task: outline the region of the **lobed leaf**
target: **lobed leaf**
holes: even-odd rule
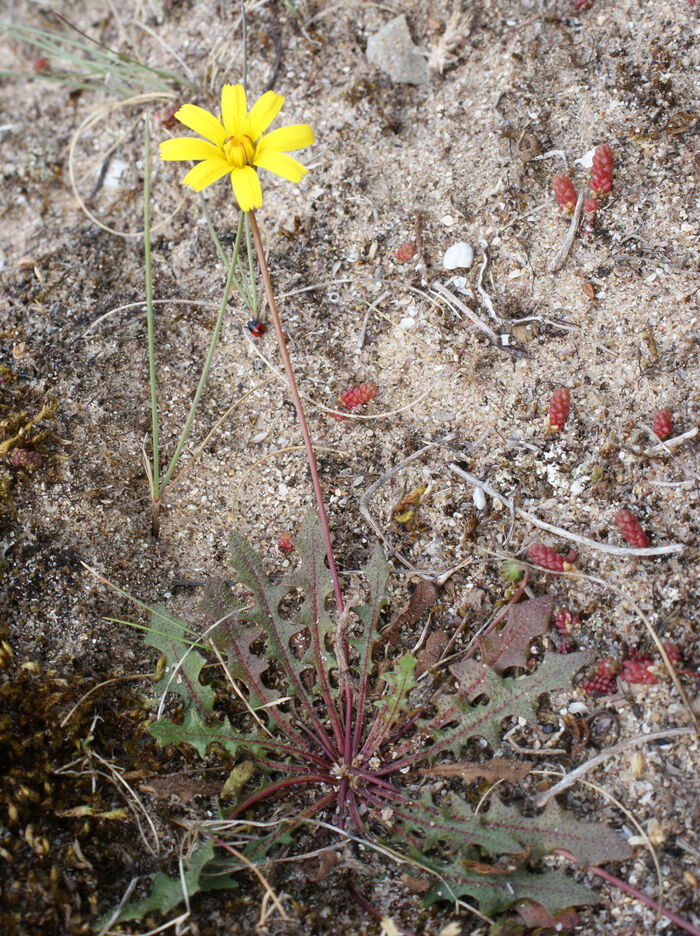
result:
[[[176,906],[200,891],[205,890],[238,887],[237,883],[229,875],[217,876],[207,881],[203,876],[206,866],[214,859],[214,848],[212,840],[206,840],[192,855],[183,874],[171,878],[163,872],[158,872],[154,875],[152,889],[148,898],[125,905],[116,917],[112,913],[108,913],[97,922],[96,927],[103,928],[109,923],[110,927],[119,922],[140,919],[155,911],[165,914],[173,910]]]
[[[510,607],[506,623],[501,629],[490,632],[478,641],[481,652],[481,661],[499,672],[516,666],[525,667],[531,655],[530,649],[533,639],[547,632],[553,608],[553,598],[548,595],[519,602]]]
[[[200,674],[205,660],[198,651],[192,649],[192,641],[185,635],[189,629],[185,623],[170,615],[167,611],[153,608],[150,623],[145,636],[146,643],[161,651],[167,661],[163,678],[155,685],[155,692],[162,695],[170,691],[181,696],[185,703],[186,709],[195,708],[204,716],[212,711],[214,699],[213,690],[200,682]]]
[[[591,658],[586,652],[564,655],[550,653],[534,673],[516,678],[503,678],[482,663],[471,661],[451,667],[451,671],[458,679],[458,692],[439,701],[439,713],[435,718],[422,720],[419,727],[432,738],[432,744],[402,761],[402,766],[428,759],[432,761],[440,754],[450,751],[458,758],[466,744],[472,737],[484,737],[494,749],[500,741],[502,721],[508,717],[521,717],[530,723],[535,721],[538,698],[545,693],[569,687],[572,678]],[[488,696],[486,704],[473,705],[472,701],[481,696]]]
[[[501,912],[523,899],[528,899],[542,905],[549,914],[555,914],[569,907],[595,902],[599,899],[596,893],[579,884],[562,872],[558,871],[539,873],[521,869],[514,872],[500,875],[485,875],[467,870],[457,861],[446,867],[432,866],[444,880],[430,891],[422,900],[423,906],[429,906],[439,900],[453,901],[461,896],[468,896],[477,901],[480,911],[488,915]]]

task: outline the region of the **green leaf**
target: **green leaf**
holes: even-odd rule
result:
[[[388,566],[381,546],[376,543],[371,557],[364,571],[369,584],[369,597],[366,603],[353,608],[362,625],[359,635],[348,635],[348,644],[355,649],[359,659],[355,665],[358,670],[360,685],[365,685],[372,671],[372,650],[377,638],[377,623],[383,606],[386,600],[386,587],[388,576]]]
[[[631,856],[631,851],[625,839],[602,824],[580,821],[552,801],[540,816],[524,817],[517,808],[504,805],[497,797],[493,798],[488,812],[475,814],[467,802],[450,792],[438,807],[427,793],[416,806],[393,805],[393,818],[401,823],[402,832],[420,838],[423,851],[439,846],[452,853],[464,855],[468,848],[477,845],[491,855],[527,853],[530,858],[537,859],[558,849],[563,849],[572,853],[579,864],[584,867],[610,860],[625,860]]]
[[[183,875],[172,878],[160,871],[155,874],[150,897],[126,905],[115,918],[109,913],[104,915],[96,924],[97,928],[101,928],[109,922],[111,926],[119,922],[143,918],[148,914],[155,911],[166,914],[201,890],[238,887],[236,883],[229,875],[202,880],[206,865],[214,859],[214,847],[211,840],[207,840],[194,852]]]
[[[220,743],[228,753],[235,755],[240,746],[245,746],[247,750],[253,750],[258,746],[255,739],[235,735],[227,718],[220,722],[204,721],[196,710],[191,708],[186,711],[183,724],[178,724],[162,718],[150,726],[149,731],[161,745],[176,745],[186,743],[195,748],[201,757],[204,757],[209,743]]]
[[[414,674],[417,662],[416,658],[408,653],[395,661],[394,668],[382,674],[382,679],[393,689],[374,703],[379,709],[375,724],[379,725],[381,729],[380,733],[384,738],[401,713],[410,692],[417,684]]]
[[[427,907],[439,900],[453,901],[457,897],[467,896],[476,900],[481,911],[489,916],[503,911],[519,900],[528,899],[539,903],[552,915],[568,907],[595,902],[599,899],[595,892],[578,884],[564,873],[559,871],[539,873],[522,869],[506,874],[482,874],[465,869],[458,861],[445,868],[432,864],[433,870],[437,870],[444,880],[423,898],[422,904]]]
[[[213,690],[200,682],[200,674],[205,660],[197,651],[192,649],[192,640],[185,636],[189,629],[186,624],[161,609],[152,609],[151,620],[145,638],[146,643],[161,651],[167,661],[164,676],[155,687],[155,692],[162,696],[168,691],[181,695],[187,708],[194,707],[204,716],[212,711],[214,699]],[[173,678],[173,673],[177,666],[177,672]]]
[[[538,698],[546,692],[570,687],[572,677],[591,659],[586,652],[565,655],[550,654],[534,673],[516,678],[502,678],[482,663],[470,661],[451,667],[451,672],[458,678],[458,691],[454,695],[441,697],[438,701],[439,714],[434,718],[421,720],[420,727],[431,734],[432,743],[405,760],[409,765],[449,752],[458,757],[469,740],[474,737],[483,737],[495,748],[500,741],[502,721],[508,717],[521,717],[530,723],[535,722]],[[472,701],[482,696],[488,697],[486,704],[472,705]]]

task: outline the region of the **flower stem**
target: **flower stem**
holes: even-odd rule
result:
[[[198,404],[200,400],[207,380],[223,322],[228,300],[234,279],[234,273],[238,257],[244,224],[242,214],[240,220],[227,280],[218,317],[197,390],[194,397],[187,420],[179,439],[176,449],[166,473],[162,481],[161,488],[164,489],[170,480],[190,432]]]
[[[149,367],[149,375],[151,396],[152,418],[153,480],[153,501],[157,501],[159,494],[159,467],[157,394],[155,364],[155,350],[152,281],[151,245],[150,232],[150,132],[148,116],[144,122],[144,254],[147,318]]]
[[[257,252],[263,281],[279,348],[302,434],[318,511],[322,526],[325,546],[338,612],[342,614],[344,607],[337,570],[334,558],[328,521],[311,439],[302,403],[299,395],[274,296],[261,238],[254,212],[250,210],[248,214],[251,229]],[[346,726],[346,731],[351,730]]]
[[[253,313],[257,315],[258,307],[258,303],[256,289],[255,275],[250,226],[246,215],[246,225],[245,229],[246,237],[246,243],[249,265],[249,294],[251,298],[250,308]]]

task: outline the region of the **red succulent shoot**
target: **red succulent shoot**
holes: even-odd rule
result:
[[[535,543],[528,548],[528,558],[535,564],[550,571],[557,572],[569,571],[573,567],[572,560],[576,558],[576,553],[563,556],[545,544]]]
[[[654,415],[653,420],[653,431],[662,440],[667,438],[671,433],[673,426],[673,417],[670,409],[659,409]]]
[[[377,386],[372,382],[363,382],[356,387],[345,391],[341,395],[341,399],[344,405],[350,410],[356,408],[365,404],[377,396]]]
[[[415,255],[417,251],[415,243],[408,241],[401,244],[396,251],[396,257],[399,262],[404,263],[410,261]]]
[[[286,555],[292,552],[294,548],[289,532],[284,532],[279,536],[277,544],[280,551]]]
[[[564,427],[570,411],[570,394],[568,389],[564,387],[559,387],[554,391],[550,400],[548,416],[548,428],[553,431],[559,431]]]
[[[650,546],[650,541],[636,516],[629,509],[623,509],[618,512],[615,517],[615,521],[624,537],[629,544],[635,548],[646,548]]]
[[[597,198],[603,198],[607,196],[612,189],[614,157],[611,147],[607,144],[602,144],[596,147],[593,157],[590,183],[592,191]]]
[[[561,208],[568,214],[573,214],[577,200],[577,195],[573,185],[569,177],[566,173],[558,173],[552,177],[551,184],[556,199]]]

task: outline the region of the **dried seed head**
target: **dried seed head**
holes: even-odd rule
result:
[[[556,199],[561,208],[568,214],[573,214],[577,200],[577,195],[569,176],[564,173],[558,173],[552,177],[551,184]]]

